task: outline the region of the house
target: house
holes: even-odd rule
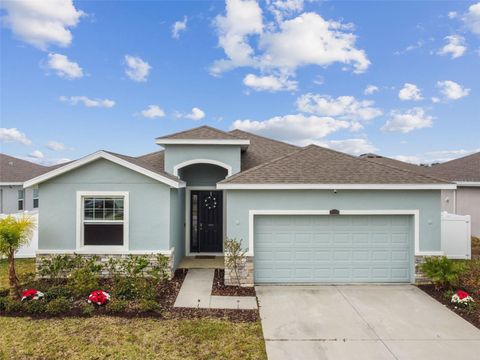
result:
[[[0,153],[0,214],[9,214],[24,211],[29,211],[37,209],[39,205],[39,193],[38,188],[31,188],[23,189],[23,182],[40,175],[50,170],[48,167],[43,166],[7,155]]]
[[[433,165],[427,169],[429,174],[433,176],[448,180],[457,184],[457,189],[442,190],[442,210],[452,213],[462,215],[471,215],[471,225],[472,235],[480,238],[480,152],[478,152],[467,156],[439,164]]]
[[[472,235],[480,238],[480,151],[473,154],[443,163],[430,166],[420,166],[413,164],[374,154],[363,154],[362,156],[376,162],[391,165],[409,171],[413,171],[418,173],[443,179],[457,184],[457,189],[446,189],[441,191],[441,210],[452,214],[467,215],[471,215],[471,227]]]
[[[241,239],[246,252],[240,271],[242,283],[248,286],[258,283],[349,283],[380,282],[407,283],[415,281],[415,263],[428,256],[441,254],[440,227],[441,190],[455,190],[456,185],[447,181],[313,145],[302,148],[239,130],[228,132],[204,126],[155,139],[163,149],[137,158],[101,150],[25,182],[26,189],[37,185],[42,194],[42,210],[39,221],[39,241],[38,262],[54,254],[99,254],[102,261],[127,254],[150,254],[161,253],[170,258],[170,267],[173,271],[185,256],[223,256],[225,238]],[[226,269],[225,279],[228,284],[232,282],[232,269]]]

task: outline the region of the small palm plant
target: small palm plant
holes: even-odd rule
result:
[[[8,272],[11,297],[18,299],[19,298],[20,286],[15,269],[15,253],[23,246],[29,243],[35,226],[35,221],[30,216],[24,215],[18,218],[17,218],[10,215],[0,220],[0,255],[7,256],[8,266]]]

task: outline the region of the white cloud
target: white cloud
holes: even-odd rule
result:
[[[397,160],[405,162],[414,164],[418,164],[422,163],[422,161],[420,157],[413,155],[395,155],[397,156],[392,156],[392,158]]]
[[[62,102],[66,102],[72,105],[77,105],[78,103],[82,103],[87,107],[91,107],[110,108],[114,106],[115,105],[115,101],[108,99],[91,99],[85,96],[72,96],[70,97],[62,96],[59,98]]]
[[[431,97],[431,101],[434,103],[439,103],[440,101],[441,100],[437,97]]]
[[[400,100],[405,101],[411,100],[414,101],[418,101],[423,99],[421,92],[421,90],[414,84],[409,83],[405,83],[402,89],[399,91],[398,96]]]
[[[44,158],[44,154],[39,150],[37,150],[33,151],[33,152],[29,154],[29,158],[30,157],[38,159],[42,159]]]
[[[480,2],[477,3],[472,5],[471,5],[467,13],[463,18],[463,20],[465,24],[470,31],[475,34],[480,35]]]
[[[49,149],[53,151],[62,151],[67,149],[67,147],[65,145],[65,144],[55,141],[49,141],[46,146]]]
[[[447,150],[431,151],[419,154],[413,155],[397,155],[392,157],[398,160],[418,164],[429,164],[449,161],[454,159],[472,154],[480,151],[480,147],[476,149],[465,149]]]
[[[293,91],[297,89],[298,82],[291,80],[284,76],[277,77],[273,75],[262,76],[258,76],[253,74],[247,74],[243,80],[243,84],[257,91],[267,91],[271,92],[284,91]]]
[[[373,85],[367,85],[367,86],[364,90],[364,95],[369,95],[374,94],[374,93],[379,91],[379,88],[377,86]]]
[[[308,116],[301,114],[291,114],[293,115],[277,116],[264,121],[242,120],[236,120],[233,124],[233,128],[249,131],[262,135],[287,141],[301,145],[305,145],[309,143],[313,143],[326,136],[342,129],[348,129],[350,125],[348,121],[337,120],[331,117],[321,117],[313,115]]]
[[[56,74],[60,77],[70,79],[75,79],[83,77],[83,71],[79,64],[75,62],[70,61],[67,56],[59,54],[53,53],[48,54],[48,61],[47,65],[49,69],[55,70]]]
[[[408,52],[410,52],[414,50],[422,48],[425,44],[425,41],[421,40],[419,40],[414,44],[408,45],[407,47],[402,50],[398,50],[394,52],[394,55],[402,55]]]
[[[338,117],[343,120],[362,121],[368,121],[382,115],[382,111],[374,106],[374,101],[368,100],[358,100],[352,96],[342,96],[335,98],[333,98],[327,95],[322,95],[310,93],[303,95],[297,99],[297,109],[303,112],[314,114],[321,116],[329,116]]]
[[[138,82],[143,82],[147,81],[147,78],[151,69],[150,65],[139,57],[129,55],[125,55],[125,62],[127,66],[125,70],[126,75],[131,79]]]
[[[185,15],[182,21],[176,21],[172,26],[172,37],[175,39],[179,39],[180,35],[181,32],[186,31],[187,27],[187,20],[188,20],[186,16]]]
[[[12,30],[13,34],[22,40],[40,49],[46,50],[51,44],[66,47],[70,45],[72,41],[72,35],[70,28],[75,27],[84,13],[80,10],[76,9],[72,0],[54,0],[44,1],[17,0],[13,1],[1,1],[0,7],[6,9],[6,13],[2,18],[3,24]]]
[[[447,80],[443,81],[439,81],[437,82],[437,86],[446,99],[451,100],[457,100],[468,95],[470,93],[470,89],[462,87],[461,85],[453,81]]]
[[[0,128],[0,141],[5,143],[16,142],[20,143],[24,145],[31,145],[32,141],[26,137],[26,135],[22,132],[21,132],[16,128]]]
[[[358,155],[366,153],[372,153],[377,151],[378,149],[366,139],[360,138],[353,138],[355,139],[333,140],[328,141],[325,145],[336,150],[344,152],[355,155]]]
[[[450,54],[452,59],[458,58],[464,55],[464,54],[467,49],[464,37],[459,35],[451,35],[445,37],[446,45],[438,51],[438,55],[448,55]]]
[[[449,17],[447,18],[454,19],[458,17],[458,13],[455,11],[451,11],[449,12],[448,12],[447,16]]]
[[[226,0],[226,14],[217,16],[214,21],[219,37],[219,46],[225,51],[226,59],[217,60],[210,69],[212,74],[216,75],[234,68],[247,66],[257,68],[266,71],[278,71],[284,74],[292,75],[298,67],[312,65],[326,66],[336,63],[353,66],[354,72],[364,72],[370,64],[365,52],[355,47],[356,37],[352,32],[352,25],[334,21],[328,21],[315,13],[305,12],[292,19],[283,20],[277,18],[277,24],[270,23],[266,27],[263,22],[262,10],[256,1],[248,0]],[[288,2],[281,2],[286,9],[299,9],[298,5]],[[256,37],[254,42],[249,42],[252,37]]]
[[[189,114],[184,115],[184,117],[192,120],[197,121],[203,119],[205,116],[205,112],[197,107],[194,107]]]
[[[160,118],[165,116],[165,114],[164,110],[157,105],[149,105],[147,109],[141,111],[141,115],[148,118]]]
[[[431,127],[433,123],[433,117],[427,114],[423,108],[415,107],[404,112],[396,111],[392,111],[390,119],[386,123],[381,129],[383,131],[398,132],[407,133],[417,129]]]
[[[285,17],[289,17],[294,15],[302,11],[304,6],[304,0],[266,0],[267,5],[268,9],[274,16],[277,22],[282,21]]]

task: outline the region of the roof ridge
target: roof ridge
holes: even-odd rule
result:
[[[251,168],[244,171],[242,171],[231,176],[219,182],[220,183],[227,182],[236,178],[242,175],[247,174],[253,171],[271,164],[297,154],[304,151],[309,150],[307,149],[309,148],[305,147],[303,148],[299,148],[298,150],[288,154],[271,160],[267,162],[263,163]]]
[[[230,134],[235,131],[239,131],[243,133],[255,136],[260,138],[278,143],[285,145],[291,146],[299,149],[303,147],[301,147],[296,145],[283,141],[277,139],[271,138],[253,133],[249,132],[239,129],[234,129],[228,132]]]
[[[430,179],[438,181],[444,181],[448,183],[452,182],[445,179],[439,178],[438,178],[413,171],[405,169],[400,168],[392,165],[374,161],[367,158],[357,157],[358,160],[361,160],[378,165],[406,172],[419,176]]]
[[[165,139],[182,134],[190,132],[204,128],[207,129],[215,131],[221,133],[231,136],[235,138],[235,136],[227,132],[213,127],[208,125],[203,125],[196,127],[177,132],[170,134],[169,134],[155,138],[158,140],[161,139]]]

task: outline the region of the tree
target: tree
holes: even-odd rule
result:
[[[10,215],[0,220],[0,255],[7,256],[8,266],[8,273],[9,277],[10,293],[13,298],[19,298],[20,285],[15,270],[15,253],[23,246],[29,243],[35,226],[35,221],[30,216],[24,215],[17,218]]]
[[[233,270],[238,286],[242,285],[239,272],[239,267],[245,257],[246,251],[242,249],[242,240],[230,239],[226,239],[224,245],[226,270]]]

